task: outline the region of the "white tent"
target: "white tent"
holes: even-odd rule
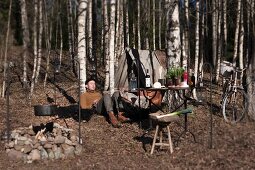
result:
[[[115,71],[115,88],[120,89],[118,88],[123,88],[127,89],[129,85],[129,75],[132,69],[138,78],[138,73],[139,71],[140,87],[144,87],[146,70],[147,68],[151,77],[151,82],[153,83],[157,82],[159,78],[165,78],[166,70],[167,72],[166,65],[166,55],[164,51],[160,51],[140,50],[127,48],[120,58],[119,57],[118,65]]]

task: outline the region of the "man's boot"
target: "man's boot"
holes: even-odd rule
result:
[[[117,128],[121,127],[121,126],[117,119],[112,111],[108,113],[109,117],[109,119],[113,127]]]
[[[130,120],[130,119],[124,116],[123,113],[124,112],[119,112],[118,115],[118,121],[120,121],[122,123],[129,122]]]

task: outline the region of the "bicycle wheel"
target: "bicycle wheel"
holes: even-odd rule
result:
[[[224,118],[226,122],[235,123],[240,121],[244,117],[247,107],[247,97],[246,93],[242,90],[241,89],[237,89],[237,92],[232,91],[226,94],[224,99],[223,100],[223,104],[222,109]]]

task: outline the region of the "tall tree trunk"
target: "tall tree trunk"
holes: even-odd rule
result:
[[[239,68],[242,69],[244,68],[244,28],[243,13],[243,5],[241,5],[240,22],[240,33],[239,48]],[[243,74],[242,76],[241,74],[241,80],[242,78]]]
[[[44,12],[44,29],[46,45],[47,52],[46,61],[46,71],[44,79],[44,89],[46,86],[47,80],[49,68],[50,57],[51,53],[51,48],[52,32],[52,21],[49,21],[48,18],[48,12]],[[46,1],[44,0],[44,10],[46,7]],[[52,16],[53,12],[50,12],[50,19]]]
[[[92,31],[92,0],[89,0],[88,3],[88,21],[87,19],[88,25],[88,35],[87,33],[88,37],[88,56],[90,61],[91,61],[93,57],[92,54],[93,56],[92,52],[93,46]]]
[[[107,0],[103,0],[103,6],[104,10],[103,10],[104,26],[104,34],[102,35],[106,35],[103,37],[105,37],[104,42],[105,60],[106,61],[105,64],[105,71],[106,69],[105,77],[105,81],[104,90],[108,90],[109,86],[110,75],[109,70],[109,36],[110,32],[109,27],[109,19],[108,15]]]
[[[149,38],[150,21],[150,1],[144,1],[146,9],[144,9],[148,11],[145,12],[145,21],[146,19],[145,26],[145,49],[149,50],[150,49]]]
[[[183,42],[183,49],[184,47],[183,54],[183,65],[189,66],[187,68],[191,67],[189,65],[189,53],[190,55],[189,49],[190,51],[189,44],[189,27],[190,23],[189,18],[189,0],[185,0],[185,23],[184,27],[185,27],[184,31]]]
[[[35,84],[36,71],[37,67],[38,53],[38,45],[37,43],[38,39],[38,35],[37,37],[38,33],[37,29],[38,23],[38,0],[34,0],[34,13],[33,30],[33,46],[34,60],[32,77],[31,82],[30,94],[30,98],[32,97]]]
[[[85,89],[86,73],[86,48],[85,33],[86,19],[87,5],[88,1],[86,0],[79,0],[78,19],[78,57],[80,73],[80,78],[79,76],[80,82],[80,91],[83,92],[87,89]]]
[[[223,41],[221,30],[222,16],[222,4],[221,0],[218,0],[218,10],[217,27],[217,55],[216,70],[216,74],[215,81],[217,82],[219,81],[220,65],[222,53],[222,43],[223,45],[222,41]]]
[[[152,15],[153,17],[152,18],[153,22],[152,20],[153,24],[152,23],[153,27],[152,25],[153,29],[152,27],[153,31],[153,39],[152,42],[153,40],[153,44],[152,47],[153,45],[153,50],[157,49],[156,48],[156,32],[155,28],[156,30],[155,22],[155,18],[156,20],[155,15],[156,12],[155,7],[155,0],[152,1],[153,5],[152,3],[153,7]]]
[[[137,21],[137,35],[138,49],[141,49],[141,26],[140,25],[141,21],[140,14],[141,14],[140,7],[140,0],[137,0],[137,8],[138,12]]]
[[[109,87],[110,93],[113,94],[114,90],[114,85],[115,87],[114,80],[114,70],[115,72],[114,64],[115,58],[114,53],[114,49],[115,29],[115,20],[116,4],[116,0],[110,0],[110,10],[111,8],[110,17],[110,31],[109,54],[110,58],[109,63],[109,73],[110,71],[109,82],[110,82]]]
[[[224,39],[223,43],[224,41],[224,46],[223,46],[224,48],[223,50],[224,52],[225,57],[227,54],[227,42],[228,44],[227,39],[227,35],[228,31],[227,26],[227,1],[223,0],[223,5],[222,3],[223,7],[223,29],[224,35]]]
[[[126,48],[128,46],[130,46],[130,40],[129,35],[130,37],[129,32],[129,13],[128,15],[129,9],[129,2],[128,4],[129,1],[128,0],[124,0],[124,3],[126,7],[125,10],[126,8],[125,13],[125,25],[126,37],[125,35],[126,39],[125,37],[126,41],[126,46],[125,44]]]
[[[28,48],[30,40],[29,41],[29,36],[28,21],[27,17],[26,2],[25,0],[20,0],[21,14],[22,29],[23,37],[23,85],[26,89],[28,85],[27,80],[27,62]]]
[[[3,78],[2,93],[2,97],[6,96],[5,95],[6,83],[7,76],[6,74],[7,68],[7,63],[8,65],[7,60],[8,44],[9,40],[10,24],[11,18],[12,2],[12,0],[10,0],[9,8],[8,17],[7,29],[6,36],[5,44],[4,57],[4,67]]]
[[[73,12],[72,5],[71,1],[73,0],[68,0],[67,3],[67,14],[68,30],[68,38],[69,54],[71,60],[72,60],[74,56],[72,55],[74,55],[73,52],[74,52],[73,47],[73,25],[72,27],[73,23]]]
[[[179,6],[177,1],[172,1],[171,5],[170,3],[170,9],[169,7],[170,12],[168,13],[169,17],[168,25],[167,46],[168,65],[169,66],[175,65],[176,66],[180,66],[181,52],[180,34],[179,17]]]
[[[35,83],[37,83],[40,71],[41,65],[42,49],[42,40],[43,28],[43,24],[42,9],[42,0],[39,0],[39,29],[38,44],[38,57],[37,66],[35,79]]]
[[[194,72],[195,80],[197,80],[198,74],[199,56],[199,34],[200,30],[199,29],[199,19],[200,21],[199,12],[199,1],[196,1],[196,23],[195,38],[195,57]],[[193,90],[193,95],[195,99],[197,99],[196,94],[196,89]]]
[[[255,83],[254,79],[255,63],[255,48],[252,48],[251,54],[248,66],[247,75],[247,79],[248,85],[247,92],[249,104],[248,105],[248,114],[251,119],[255,120]],[[251,1],[251,8],[250,6],[251,14],[251,20],[250,18],[251,24],[251,32],[250,36],[252,37],[251,43],[252,42],[251,46],[254,47],[255,45],[255,20],[254,22],[255,16],[255,12],[254,14],[255,6],[255,2],[253,1]]]
[[[217,10],[218,12],[217,7],[217,0],[212,0],[212,12],[213,10],[212,15],[212,52],[213,66],[216,66],[217,54]]]
[[[119,14],[118,14],[119,16],[117,22],[118,20],[118,31],[116,31],[116,57],[115,66],[117,67],[118,62],[117,62],[119,57],[120,57],[123,51],[124,47],[124,36],[123,32],[124,28],[123,21],[123,0],[119,0],[118,11],[119,9]]]
[[[233,66],[237,66],[236,65],[238,54],[238,43],[240,27],[240,15],[241,11],[240,13],[241,7],[241,0],[238,0],[237,11],[236,15],[237,19],[236,20],[236,25],[235,23],[236,27],[235,34],[234,42],[234,46],[233,61]]]
[[[159,14],[158,21],[159,19],[158,28],[158,48],[161,49],[162,49],[162,45],[161,40],[162,42],[161,38],[161,34],[162,22],[162,18],[161,20],[162,16],[162,4],[161,6],[162,1],[161,3],[162,0],[157,1],[159,2],[159,8],[158,6],[159,10]]]

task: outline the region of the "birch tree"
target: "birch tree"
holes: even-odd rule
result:
[[[12,4],[12,0],[10,0],[9,8],[8,17],[7,29],[5,41],[4,57],[4,63],[3,61],[4,65],[3,79],[2,92],[2,97],[6,96],[5,95],[6,83],[6,79],[7,63],[7,59],[8,45],[9,41],[10,25],[11,18]]]
[[[86,0],[79,0],[78,18],[78,55],[79,66],[80,72],[80,78],[79,76],[80,82],[80,87],[81,92],[84,92],[86,89],[85,90],[86,72],[86,48],[85,33],[86,19],[87,5],[88,1]]]
[[[35,84],[36,71],[37,67],[38,53],[38,46],[37,42],[38,38],[37,37],[38,33],[37,29],[38,23],[38,0],[34,0],[34,10],[33,27],[33,52],[34,56],[33,69],[31,83],[30,94],[30,98],[33,94],[33,92]]]
[[[241,0],[238,0],[236,15],[236,25],[235,23],[236,27],[235,30],[234,45],[233,61],[233,66],[236,66],[237,59],[238,55],[238,45],[239,41],[238,43],[239,36],[240,26],[239,27],[240,23],[241,5]]]
[[[161,6],[162,0],[159,0],[158,2],[159,4],[159,8],[158,6],[159,10],[159,14],[158,21],[159,19],[158,28],[158,45],[159,49],[162,49],[161,40],[162,42],[161,37],[161,33],[162,21],[161,17],[162,19],[162,4]]]
[[[126,38],[126,44],[125,42],[126,46],[125,44],[126,48],[128,46],[130,46],[130,42],[129,35],[130,37],[129,32],[129,16],[128,12],[129,12],[128,8],[129,8],[128,0],[124,0],[125,8],[126,9],[124,15],[125,13],[125,36],[126,34],[125,38],[126,36],[125,40]]]
[[[248,85],[247,92],[249,104],[248,105],[248,114],[251,119],[255,120],[255,83],[254,70],[255,72],[255,48],[250,49],[252,50],[250,55],[249,57],[250,59],[248,64],[247,77],[247,81]],[[254,1],[250,1],[250,6],[249,11],[251,15],[250,17],[251,27],[251,34],[250,34],[252,41],[251,40],[253,48],[255,44],[255,20],[254,22],[255,16],[255,12],[254,14],[255,7],[255,3]]]
[[[115,72],[114,64],[115,60],[114,49],[115,29],[115,20],[116,4],[116,0],[111,0],[110,3],[110,29],[109,27],[110,34],[109,39],[110,37],[109,44],[109,58],[110,56],[109,65],[109,83],[110,81],[109,87],[110,93],[113,94],[114,90],[114,70]]]
[[[141,24],[140,12],[141,14],[140,5],[140,0],[137,0],[137,11],[138,9],[137,13],[138,11],[137,20],[137,35],[138,49],[141,49],[141,29],[140,22]]]
[[[196,1],[196,22],[195,37],[195,57],[194,72],[195,80],[197,80],[198,74],[198,68],[199,62],[198,64],[199,58],[199,30],[200,32],[199,27],[199,8],[200,10],[199,5],[199,1]],[[194,89],[193,92],[193,96],[196,100],[197,98],[196,93],[196,89]]]
[[[103,35],[104,39],[104,46],[105,62],[106,60],[105,65],[105,81],[104,90],[108,90],[109,86],[110,75],[109,70],[109,28],[108,15],[107,0],[103,0],[103,13],[104,25],[103,29],[104,31],[102,35]]]
[[[168,13],[169,17],[168,23],[167,44],[167,50],[168,62],[168,66],[175,65],[177,66],[180,65],[181,53],[180,35],[179,16],[179,8],[178,1],[172,0],[170,6]]]
[[[222,4],[221,0],[218,0],[217,9],[218,9],[217,28],[217,50],[216,67],[216,74],[215,81],[218,82],[219,80],[220,65],[222,53],[222,43],[223,45],[222,40],[223,40],[221,31],[222,15]]]
[[[26,2],[25,0],[20,0],[21,16],[22,27],[23,39],[23,81],[23,86],[26,87],[27,87],[27,62],[28,48],[30,40],[29,41],[29,36],[28,21],[27,17]]]
[[[212,52],[213,66],[216,66],[217,52],[217,9],[216,11],[217,2],[216,0],[212,0]]]
[[[156,32],[155,27],[156,29],[155,22],[155,18],[156,20],[155,15],[156,12],[155,7],[155,0],[152,1],[153,5],[152,3],[153,7],[153,11],[152,12],[153,18],[152,16],[153,23],[152,27],[153,31],[153,39],[152,37],[153,45],[153,50],[157,49],[156,48]]]

